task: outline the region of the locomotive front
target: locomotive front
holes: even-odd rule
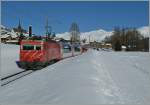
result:
[[[44,54],[43,55],[44,51],[43,48],[44,42],[41,40],[22,40],[20,46],[20,61],[18,63],[19,67],[25,69],[39,69],[44,66],[44,56],[43,58]]]

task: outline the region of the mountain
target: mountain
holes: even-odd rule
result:
[[[138,28],[138,31],[145,37],[150,37],[150,28],[147,26],[143,26],[145,27]]]
[[[69,32],[66,32],[62,33],[56,34],[56,37],[61,38],[68,40],[70,40],[70,33]]]
[[[110,31],[104,31],[106,30],[98,29],[100,30],[96,30],[88,32],[84,32],[80,33],[80,36],[81,40],[86,39],[87,41],[88,42],[90,41],[88,40],[93,41],[101,41],[107,36],[111,36],[113,32],[112,31],[108,32]],[[56,37],[61,38],[65,38],[63,39],[69,40],[70,38],[70,33],[68,32],[64,32],[66,33],[61,33],[56,35]]]
[[[99,42],[102,41],[106,36],[110,36],[114,33],[112,31],[108,32],[110,31],[104,31],[106,30],[98,29],[100,30],[96,30],[88,32],[81,33],[81,39],[86,39],[88,43],[90,39],[90,41],[97,41]]]
[[[87,42],[89,42],[89,40],[92,41],[96,41],[100,42],[101,41],[107,36],[111,36],[113,33],[113,31],[106,31],[102,29],[98,29],[100,30],[95,30],[87,32],[81,32],[80,35],[81,40],[86,39]],[[149,27],[147,26],[142,27],[137,29],[144,37],[149,37]],[[64,32],[66,33],[60,33],[55,36],[59,38],[65,38],[63,39],[69,40],[70,38],[70,33],[68,32]]]
[[[113,31],[108,31],[101,29],[97,30],[95,30],[87,32],[81,32],[80,35],[81,40],[86,39],[86,42],[89,42],[89,40],[92,41],[96,41],[100,42],[101,41],[107,36],[111,36],[113,33]],[[16,33],[12,30],[8,29],[2,25],[0,25],[1,29],[1,37],[4,36],[2,37],[10,35],[13,37],[17,37]],[[150,28],[148,26],[144,26],[137,29],[144,37],[149,37],[149,32]],[[61,38],[63,38],[67,40],[70,40],[70,34],[69,32],[66,32],[57,34],[56,33],[56,37]]]

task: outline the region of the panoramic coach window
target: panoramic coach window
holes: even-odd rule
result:
[[[34,46],[30,45],[23,45],[23,50],[34,50]]]

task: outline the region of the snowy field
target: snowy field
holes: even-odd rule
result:
[[[1,56],[0,54],[1,58],[1,64],[0,62],[1,66],[1,70],[0,72],[1,78],[11,75],[15,73],[17,73],[21,71],[23,71],[23,69],[18,68],[17,64],[16,66],[16,61],[20,60],[19,59],[19,46],[15,45],[5,44],[0,44],[1,52]]]
[[[30,74],[7,85],[1,87],[0,94],[0,103],[5,104],[63,104],[107,104],[120,103],[131,104],[144,103],[148,103],[150,96],[150,63],[149,65],[150,59],[150,53],[140,52],[113,52],[99,51],[89,50],[88,52],[78,56],[71,58],[65,59],[61,61],[43,69]],[[12,55],[16,53],[15,50]],[[4,58],[7,60],[9,59]],[[13,68],[15,67],[10,67]]]

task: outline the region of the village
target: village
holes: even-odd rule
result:
[[[26,40],[29,36],[29,32],[22,27],[20,21],[19,22],[19,23],[17,27],[12,29],[9,29],[1,25],[1,34],[0,39],[1,37],[1,43],[10,44],[19,44],[19,39],[21,36],[22,35]],[[90,37],[88,38],[89,42],[86,43],[86,39],[84,39],[81,41],[82,45],[83,45],[87,48],[96,48],[94,49],[101,48],[112,49],[112,47],[111,43],[97,42],[95,40],[91,40],[90,42]],[[64,39],[59,37],[56,37],[55,33],[53,33],[54,35],[52,36],[56,38],[53,38],[57,41],[62,41],[67,43],[71,43],[71,39],[69,40]],[[32,33],[33,36],[37,36],[36,35]]]
[[[2,22],[0,26],[1,31],[0,40],[1,53],[0,74],[1,78],[0,83],[0,104],[40,104],[84,104],[130,104],[145,104],[149,103],[150,93],[150,69],[149,61],[150,63],[149,42],[150,40],[148,19],[149,3],[148,1],[90,1],[44,1],[1,1],[1,20]]]
[[[23,38],[27,39],[29,36],[29,32],[22,27],[20,22],[19,20],[18,26],[15,28],[11,29],[5,28],[5,27],[1,25],[1,34],[0,39],[1,37],[1,42],[7,44],[5,43],[10,44],[19,44],[19,39],[21,36],[22,34]],[[88,36],[82,38],[82,36],[79,36],[83,39],[79,40],[81,41],[79,42],[87,48],[91,48],[98,49],[98,48],[105,49],[114,49],[112,45],[112,43],[106,34],[105,38],[106,39],[104,39],[100,41],[93,40],[91,37],[92,35]],[[66,38],[68,39],[66,39],[62,37],[57,35],[56,33],[56,36],[54,32],[53,35],[53,37],[55,37],[54,39],[58,41],[62,41],[66,43],[71,43],[71,39]],[[142,44],[140,44],[143,49],[144,47],[143,51],[150,51],[148,50],[149,48],[149,38],[147,37],[145,37],[144,41],[143,39],[144,43]],[[127,51],[127,46],[124,45],[126,44],[122,44],[121,47],[122,51]],[[33,33],[32,34],[33,36],[37,36]],[[148,32],[147,33],[148,35]],[[70,36],[71,38],[71,35]],[[142,49],[141,50],[142,52]]]

